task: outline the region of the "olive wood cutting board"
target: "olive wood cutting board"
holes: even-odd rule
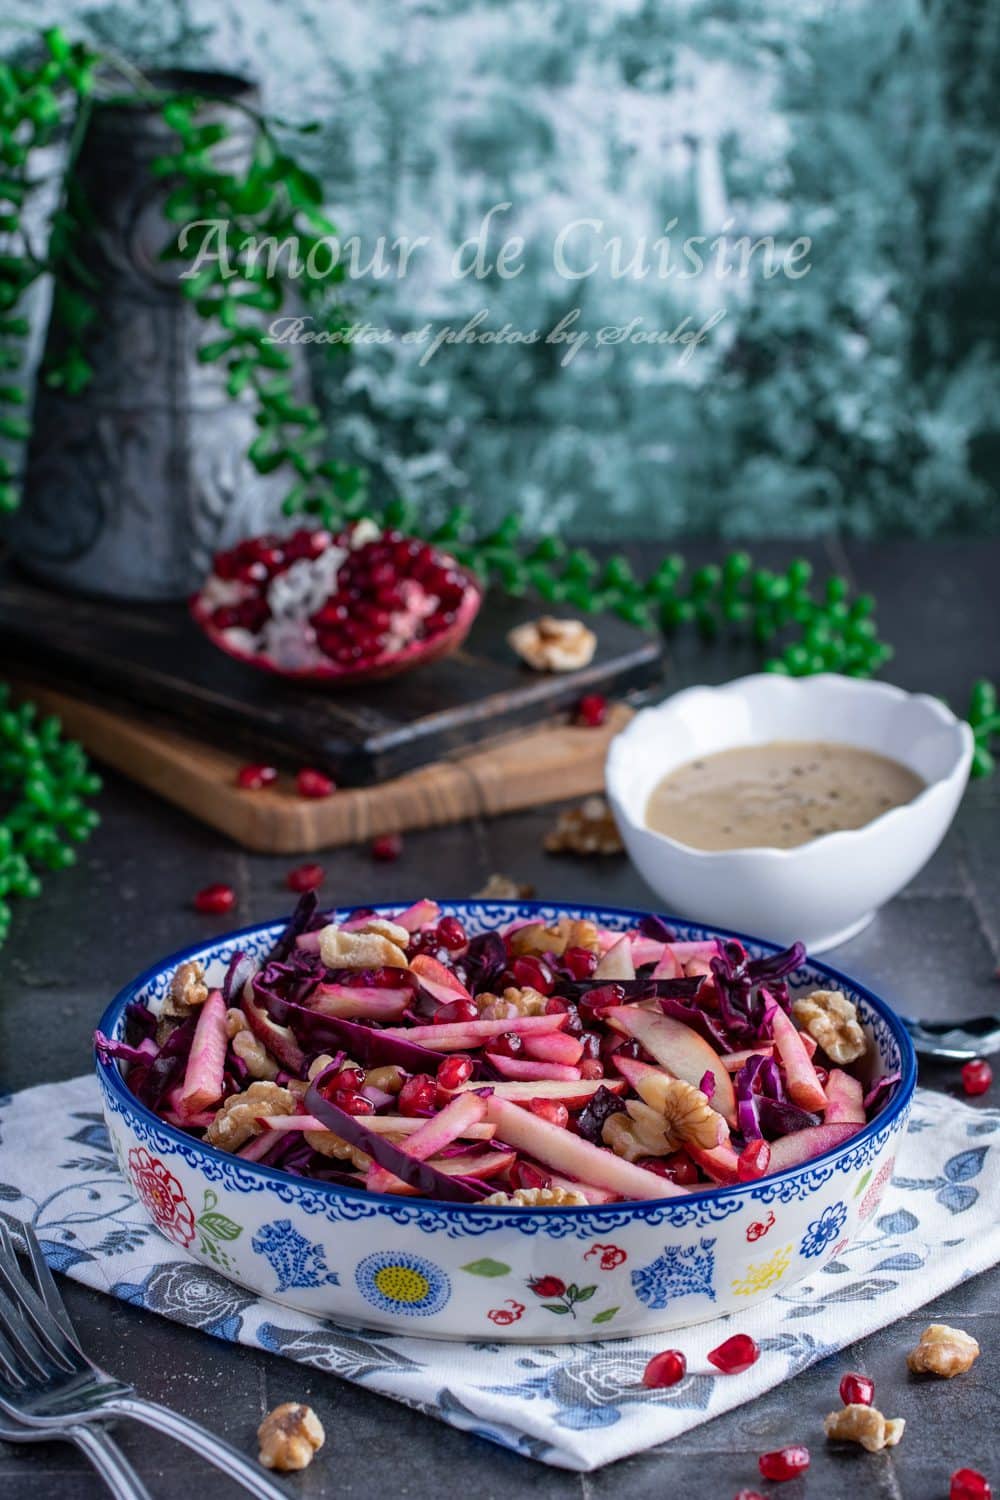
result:
[[[545,611],[537,602],[488,594],[464,646],[450,655],[392,679],[344,688],[289,681],[233,660],[211,644],[191,620],[185,605],[118,602],[60,594],[7,567],[0,568],[0,671],[139,720],[155,723],[248,759],[292,767],[311,765],[329,772],[341,786],[380,785],[417,767],[437,763],[518,727],[552,723],[587,692],[615,698],[656,681],[662,672],[662,641],[609,615],[596,619],[597,652],[588,667],[565,673],[534,673],[522,664],[505,640],[515,624]]]
[[[112,711],[33,683],[16,683],[19,694],[34,700],[43,711],[58,715],[69,734],[80,740],[96,759],[116,769],[252,851],[285,854],[313,851],[368,839],[376,834],[442,825],[475,816],[490,816],[562,799],[584,796],[602,789],[604,761],[609,741],[632,716],[625,704],[612,705],[605,724],[596,730],[558,722],[509,734],[485,746],[429,764],[376,786],[345,788],[322,800],[305,800],[296,794],[292,774],[284,774],[270,787],[255,791],[240,790],[234,780],[244,756],[199,742],[178,731],[162,729],[135,716]]]

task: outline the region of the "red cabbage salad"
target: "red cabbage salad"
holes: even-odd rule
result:
[[[133,1001],[126,1009],[124,1041],[96,1035],[99,1056],[118,1059],[131,1092],[165,1122],[236,1156],[305,1178],[369,1191],[511,1207],[565,1206],[656,1199],[749,1181],[792,1167],[848,1141],[882,1108],[900,1080],[897,1071],[865,1087],[874,1051],[852,1001],[835,989],[790,996],[787,979],[806,957],[801,943],[773,956],[753,958],[734,940],[681,941],[653,915],[623,934],[570,916],[523,921],[473,936],[429,899],[388,917],[363,908],[336,922],[308,894],[266,959],[236,953],[219,988],[211,987],[198,960],[181,963],[158,1010]]]

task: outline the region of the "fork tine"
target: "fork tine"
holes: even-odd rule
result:
[[[83,1357],[74,1340],[69,1339],[60,1324],[53,1316],[21,1270],[12,1240],[4,1226],[0,1223],[0,1295],[4,1290],[19,1307],[22,1317],[27,1320],[27,1324],[61,1367],[70,1373],[78,1368]],[[26,1233],[26,1243],[31,1243]]]
[[[24,1224],[23,1235],[26,1245],[26,1250],[38,1292],[45,1305],[74,1348],[82,1354],[75,1330],[51,1270],[46,1260],[32,1225]]]
[[[24,1389],[27,1383],[24,1378],[18,1359],[4,1335],[0,1331],[0,1371],[14,1389]],[[2,1381],[0,1382],[0,1397],[3,1393]]]
[[[51,1357],[47,1357],[46,1351],[35,1335],[30,1325],[4,1291],[0,1289],[0,1332],[13,1352],[21,1376],[26,1381],[50,1379],[53,1373]]]

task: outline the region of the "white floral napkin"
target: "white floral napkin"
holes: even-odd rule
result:
[[[83,1283],[224,1339],[274,1351],[407,1402],[445,1421],[552,1465],[585,1472],[663,1442],[769,1389],[814,1362],[895,1320],[1000,1259],[1000,1110],[972,1110],[940,1094],[919,1091],[892,1186],[859,1238],[822,1270],[737,1319],[721,1318],[669,1335],[553,1346],[442,1343],[418,1338],[348,1331],[257,1297],[201,1265],[154,1230],[117,1169],[106,1138],[95,1079],[41,1086],[0,1101],[0,1213],[10,1225],[30,1220],[52,1265]],[[763,1353],[754,1368],[736,1377],[721,1376],[706,1362],[706,1353],[735,1331],[750,1333]],[[689,1374],[674,1388],[648,1392],[640,1379],[649,1355],[667,1346],[683,1348]]]

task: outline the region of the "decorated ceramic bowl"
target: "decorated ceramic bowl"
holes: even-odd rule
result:
[[[872,1078],[898,1069],[902,1079],[883,1110],[846,1144],[802,1165],[751,1183],[632,1204],[523,1210],[380,1195],[300,1178],[224,1153],[161,1121],[131,1094],[115,1062],[97,1061],[107,1123],[118,1163],[158,1228],[196,1258],[258,1294],[344,1325],[444,1338],[564,1342],[626,1336],[678,1328],[749,1307],[796,1283],[837,1255],[875,1210],[888,1183],[911,1103],[916,1074],[914,1051],[903,1027],[884,1001],[827,965],[809,960],[789,977],[791,991],[838,987],[855,1003],[871,1044],[868,1061]],[[126,1005],[137,999],[157,1008],[180,961],[197,957],[217,984],[239,949],[263,957],[284,929],[283,920],[192,946],[157,963],[119,993],[100,1022],[106,1036],[121,1037]],[[473,901],[441,904],[473,934],[528,918],[550,922],[569,915],[625,932],[644,915],[631,910]],[[702,927],[668,919],[682,941],[717,935]],[[771,944],[740,936],[752,957],[776,952]]]

